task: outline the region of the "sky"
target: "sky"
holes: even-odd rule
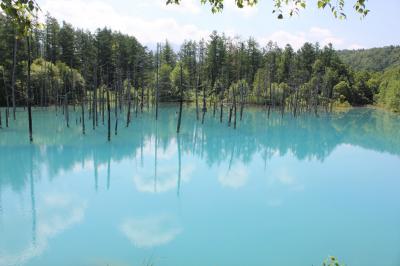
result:
[[[76,27],[86,29],[93,32],[98,28],[107,27],[135,37],[143,44],[152,47],[158,42],[164,42],[167,38],[176,48],[185,40],[199,40],[203,38],[207,39],[211,32],[215,30],[230,37],[239,37],[243,40],[253,36],[263,47],[270,39],[282,47],[289,43],[297,50],[305,42],[319,42],[322,46],[331,42],[336,49],[355,49],[377,47],[400,44],[400,18],[398,14],[400,7],[400,0],[367,0],[367,8],[371,10],[367,17],[361,19],[352,8],[355,0],[346,0],[346,20],[335,19],[328,10],[318,10],[316,6],[317,0],[308,0],[306,9],[293,17],[279,20],[272,14],[273,0],[260,0],[256,6],[240,9],[236,7],[233,0],[225,0],[225,9],[220,13],[212,15],[209,5],[201,5],[199,0],[182,0],[180,6],[172,5],[165,6],[166,0],[37,0],[44,15],[47,11],[61,22],[66,21]]]

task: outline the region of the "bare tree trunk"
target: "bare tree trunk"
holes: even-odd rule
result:
[[[237,111],[236,96],[236,89],[234,89],[233,93],[234,93],[233,97],[234,113],[234,129],[236,129],[237,119]]]
[[[156,112],[155,117],[156,115],[156,121],[158,118],[158,113],[159,91],[159,55],[161,48],[160,50],[160,46],[157,42],[157,56],[156,60],[157,60],[156,81],[156,93],[155,98]]]
[[[177,128],[177,133],[181,132],[180,131],[181,121],[182,116],[183,100],[183,75],[182,62],[180,65],[180,99],[179,112]]]
[[[128,101],[127,116],[126,127],[129,127],[131,114],[131,91],[129,75],[128,73],[127,83],[127,87],[128,93],[127,91],[128,97]]]
[[[65,114],[67,126],[69,129],[69,109],[68,96],[68,92],[66,92],[65,96],[64,100],[65,98]]]
[[[216,113],[216,97],[215,95],[214,95],[213,99],[214,97],[213,102],[213,117],[215,117]]]
[[[196,110],[196,119],[198,122],[199,118],[199,109],[198,94],[198,90],[200,83],[200,74],[198,74],[197,82],[195,83],[197,83],[195,89],[195,94]]]
[[[7,86],[5,76],[5,71],[3,68],[2,72],[3,76],[4,90],[5,90],[6,106],[5,115],[6,117],[6,127],[8,128],[9,111],[9,99]]]
[[[141,85],[141,100],[140,107],[141,113],[143,113],[144,99],[144,85],[142,80]]]
[[[84,98],[83,96],[81,103],[81,108],[82,124],[82,132],[84,136],[85,134],[85,113],[84,109],[85,111],[84,102]]]
[[[100,92],[101,90],[101,111],[102,121],[102,125],[104,125],[105,117],[105,88],[106,87],[102,86]]]
[[[17,39],[15,34],[14,36],[14,42],[13,57],[12,74],[12,80],[11,84],[12,96],[13,114],[13,119],[16,120],[16,109],[15,92],[15,81],[16,65],[16,61],[17,43]]]
[[[228,127],[232,126],[231,125],[231,121],[233,108],[233,107],[232,103],[229,109],[229,114],[228,123]]]
[[[27,85],[27,95],[28,119],[29,135],[29,139],[31,143],[33,142],[32,125],[32,119],[31,100],[32,95],[31,86],[31,52],[30,37],[29,34],[27,38],[28,66]]]
[[[137,88],[135,91],[135,117],[139,116],[138,115],[139,103],[139,93]]]
[[[224,86],[221,91],[220,100],[220,123],[222,123],[223,117],[223,107],[224,91]]]
[[[108,120],[108,141],[111,141],[111,121],[110,106],[110,102],[109,89],[107,89],[107,104]]]
[[[94,131],[97,125],[97,68],[95,65],[94,72],[94,83],[92,97],[93,95],[92,108],[92,127]]]
[[[270,90],[269,99],[270,99],[268,107],[268,119],[270,115],[270,111],[272,102],[272,83],[270,78],[270,88],[269,92]]]
[[[147,85],[147,104],[146,102],[147,106],[148,111],[150,107],[150,86]]]
[[[240,89],[240,96],[241,100],[240,107],[240,121],[242,121],[243,114],[244,108],[244,93],[243,84],[241,84]]]
[[[207,111],[206,102],[206,86],[203,86],[203,101],[202,116],[202,124],[204,124],[205,115]]]
[[[115,127],[114,134],[117,135],[118,129],[118,117],[119,119],[118,112],[118,99],[119,93],[117,88],[115,88],[115,110],[114,108],[115,112]]]

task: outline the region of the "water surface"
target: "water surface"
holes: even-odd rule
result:
[[[117,137],[113,131],[111,144],[107,142],[107,133],[100,114],[97,129],[92,130],[92,120],[86,120],[86,136],[82,135],[79,113],[70,108],[70,128],[66,127],[62,114],[51,109],[34,109],[34,145],[28,142],[26,113],[18,109],[18,120],[6,128],[0,129],[0,265],[144,265],[167,266],[320,265],[328,255],[335,255],[348,266],[400,266],[400,118],[387,112],[364,108],[329,114],[292,116],[273,112],[269,118],[264,109],[254,108],[246,109],[237,129],[228,128],[225,116],[223,124],[209,112],[206,116],[204,125],[196,121],[194,108],[185,108],[180,136],[176,135],[176,106],[165,106],[160,109],[160,118],[156,123],[153,112],[132,113],[132,124],[125,128],[125,114],[121,114]]]

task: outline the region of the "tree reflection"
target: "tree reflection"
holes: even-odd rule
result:
[[[182,151],[203,161],[209,166],[219,165],[225,161],[241,163],[246,166],[256,154],[264,160],[264,168],[266,168],[268,160],[275,155],[293,154],[298,160],[308,160],[312,158],[322,161],[340,144],[351,144],[376,151],[400,155],[400,118],[387,112],[370,109],[352,109],[348,111],[317,116],[302,114],[295,118],[289,115],[271,112],[269,116],[265,110],[248,108],[236,131],[220,124],[218,119],[211,118],[205,121],[204,125],[196,122],[194,109],[187,109],[179,136],[175,135],[175,108],[168,106],[161,109],[158,122],[154,122],[152,113],[143,113],[134,126],[120,129],[118,136],[109,144],[105,139],[106,128],[101,127],[82,136],[80,125],[73,125],[69,128],[64,128],[61,116],[55,116],[50,112],[38,112],[36,116],[38,120],[36,131],[36,145],[25,143],[25,128],[20,119],[13,125],[14,131],[2,131],[0,141],[0,190],[9,185],[14,191],[21,191],[31,179],[30,173],[37,173],[38,178],[42,176],[41,171],[46,170],[50,179],[79,165],[85,166],[85,161],[92,162],[94,175],[94,188],[98,190],[98,167],[104,164],[107,168],[107,188],[110,189],[112,164],[127,158],[135,158],[140,155],[140,168],[145,167],[147,145],[151,142],[154,144],[154,162],[153,166],[154,192],[157,188],[160,162],[164,163],[168,147],[177,150],[177,194],[179,195],[182,173]],[[71,112],[71,119],[77,114]]]

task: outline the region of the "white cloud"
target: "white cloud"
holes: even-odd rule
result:
[[[169,161],[165,162],[159,162],[157,170],[157,179],[155,179],[154,174],[154,169],[151,167],[146,167],[138,169],[137,173],[134,175],[133,179],[136,189],[141,192],[154,193],[160,193],[169,191],[176,188],[178,184],[178,166],[176,163]],[[181,174],[181,182],[188,182],[191,178],[191,176],[194,170],[194,165],[190,165],[186,164],[182,169]]]
[[[287,169],[282,169],[280,173],[277,177],[280,183],[284,184],[285,185],[293,185],[295,181],[295,180],[294,176],[290,175]]]
[[[221,172],[218,176],[218,180],[222,186],[236,189],[242,187],[247,183],[249,175],[248,174],[247,167],[240,163],[233,165],[233,168],[226,172]]]
[[[202,7],[198,0],[185,0],[178,6],[165,4],[165,0],[132,0],[132,4],[135,8],[131,15],[123,14],[114,8],[114,4],[100,0],[41,0],[41,8],[44,14],[48,12],[59,20],[64,20],[77,27],[94,31],[98,28],[107,27],[135,37],[145,45],[153,45],[157,42],[163,42],[166,38],[177,47],[186,39],[199,40],[203,38],[207,39],[211,32],[215,28],[231,37],[241,34],[243,38],[247,39],[246,33],[232,25],[223,28],[219,25],[210,25],[207,16],[211,16],[208,6]],[[323,46],[331,43],[337,48],[357,49],[363,47],[358,44],[347,44],[343,38],[338,36],[329,29],[315,26],[301,31],[279,30],[263,35],[254,35],[263,47],[270,40],[282,47],[289,43],[296,49],[300,48],[305,42],[318,42]],[[257,6],[251,7],[238,8],[233,1],[226,1],[223,16],[228,19],[247,18],[255,19],[260,16]],[[201,24],[204,28],[198,24],[190,23],[190,16],[199,16],[199,14],[205,17]],[[212,15],[212,19],[219,15]]]
[[[258,42],[259,41],[261,45],[262,46],[266,45],[269,41],[277,42],[278,46],[283,47],[287,44],[290,44],[296,49],[300,48],[307,40],[306,34],[303,32],[290,33],[290,32],[280,30],[271,34],[266,37],[259,38]]]
[[[330,30],[328,29],[321,28],[317,27],[312,27],[309,31],[311,35],[317,36],[328,37],[326,36],[331,36],[332,34]]]
[[[176,221],[170,217],[165,215],[160,216],[153,216],[141,218],[131,218],[127,219],[120,225],[120,229],[125,236],[133,243],[133,245],[139,248],[149,248],[166,244],[175,239],[183,230],[179,227],[178,228]]]
[[[157,178],[155,178],[154,164],[155,148],[154,138],[146,142],[143,151],[143,155],[151,161],[151,167],[145,165],[137,170],[133,177],[133,181],[136,188],[139,192],[156,193],[160,193],[170,191],[177,187],[178,177],[178,163],[176,159],[177,158],[178,148],[176,139],[172,139],[168,144],[166,148],[158,147],[157,150]],[[188,182],[191,178],[192,174],[195,169],[195,165],[186,163],[182,165],[181,174],[181,182]]]
[[[258,8],[257,4],[256,6],[249,7],[251,6],[246,5],[242,8],[238,8],[234,1],[225,1],[224,6],[224,12],[231,12],[235,15],[237,16],[238,15],[242,17],[249,18],[257,14],[258,12]]]
[[[26,239],[26,235],[15,239],[16,234],[14,230],[19,230],[19,235],[24,228],[9,226],[10,230],[8,230],[6,235],[2,235],[5,239],[9,238],[13,244],[18,243],[16,246],[8,245],[9,241],[5,241],[6,246],[0,246],[0,265],[21,265],[26,263],[35,257],[39,256],[47,249],[49,240],[57,235],[83,220],[87,204],[86,202],[80,198],[65,194],[56,193],[45,195],[38,201],[37,215],[35,237],[35,243],[31,242],[32,239]],[[7,250],[11,247],[12,251]],[[10,222],[15,223],[12,219]],[[21,244],[22,248],[19,247]]]
[[[286,44],[290,44],[295,49],[299,49],[305,42],[309,42],[313,43],[318,42],[323,46],[332,43],[333,46],[341,46],[345,43],[343,39],[333,34],[331,30],[325,28],[315,27],[311,27],[308,31],[304,31],[290,32],[282,30],[277,31],[265,37],[262,37],[258,39],[261,45],[265,45],[268,41],[272,41],[277,43],[280,47],[284,47]]]
[[[350,45],[349,44],[348,49],[355,50],[360,49],[364,49],[365,47],[359,44],[355,43]]]
[[[167,39],[176,44],[180,44],[186,39],[191,39],[198,40],[209,35],[209,30],[203,30],[192,24],[182,24],[173,18],[167,18],[147,19],[137,16],[120,15],[111,5],[101,1],[67,0],[46,0],[41,6],[43,13],[48,12],[59,20],[64,20],[70,23],[76,27],[87,29],[93,31],[99,28],[107,26],[107,27],[136,37],[141,42],[145,44],[160,42]],[[186,3],[179,7],[184,11],[197,12],[193,2],[189,1],[183,1]],[[169,9],[173,9],[177,7],[162,7]]]
[[[176,11],[181,13],[190,14],[199,14],[201,10],[201,8],[198,0],[187,0],[183,1],[178,5],[173,4],[167,5],[165,0],[154,0],[158,3],[161,8],[170,11]]]

